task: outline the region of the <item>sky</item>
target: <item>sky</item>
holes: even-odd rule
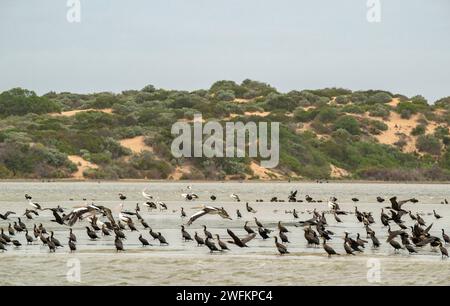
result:
[[[210,87],[217,80],[232,80],[239,82],[247,78],[267,82],[281,91],[338,87],[355,90],[382,89],[411,96],[421,94],[432,102],[439,98],[450,95],[450,0],[380,0],[381,7],[380,22],[369,22],[367,0],[170,0],[81,0],[81,19],[79,23],[70,23],[67,19],[67,0],[0,0],[0,91],[22,86],[42,94],[49,91],[86,93],[106,91],[117,92],[129,89],[140,89],[148,84],[167,89],[192,90]]]

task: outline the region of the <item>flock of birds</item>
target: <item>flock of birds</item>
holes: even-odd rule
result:
[[[434,223],[427,224],[419,212],[404,209],[406,203],[418,203],[416,198],[399,200],[394,196],[389,199],[390,205],[382,208],[378,219],[374,217],[373,212],[360,211],[356,205],[353,212],[341,210],[337,197],[331,197],[327,202],[326,210],[320,211],[316,208],[299,212],[295,209],[284,212],[293,215],[292,228],[288,229],[280,220],[276,229],[270,229],[254,216],[253,220],[258,229],[250,227],[250,221],[245,221],[243,228],[247,232],[245,236],[235,234],[232,230],[227,229],[228,239],[223,239],[217,234],[212,234],[204,224],[202,237],[197,231],[193,234],[188,232],[188,227],[204,215],[216,215],[226,220],[233,220],[225,207],[202,205],[196,213],[188,217],[182,206],[179,214],[182,220],[188,219],[181,227],[181,239],[185,242],[193,242],[200,246],[206,246],[211,253],[229,251],[231,245],[242,248],[249,247],[248,243],[258,236],[264,240],[273,237],[275,247],[280,255],[288,254],[289,235],[296,227],[302,227],[307,247],[316,248],[321,246],[327,256],[340,255],[328,242],[339,237],[329,228],[343,222],[341,218],[346,215],[354,215],[355,220],[367,234],[364,240],[359,233],[353,239],[348,231],[343,232],[343,250],[345,254],[352,255],[364,252],[366,245],[371,244],[372,249],[378,249],[382,243],[388,243],[396,253],[404,249],[410,254],[415,253],[429,245],[433,251],[439,251],[443,259],[449,256],[445,246],[450,240],[444,229],[441,229],[441,237],[429,234]],[[21,219],[34,220],[39,218],[44,211],[49,211],[53,216],[52,222],[69,228],[67,246],[71,252],[77,251],[77,238],[72,228],[76,223],[85,222],[86,236],[92,241],[102,240],[102,236],[114,236],[114,247],[117,252],[125,251],[124,243],[127,231],[140,233],[138,239],[143,248],[152,245],[142,234],[140,227],[147,231],[153,241],[158,241],[161,246],[170,244],[161,233],[152,229],[141,215],[141,207],[138,202],[133,211],[125,210],[122,205],[127,198],[124,194],[118,193],[119,205],[113,209],[93,203],[81,205],[68,211],[60,206],[44,208],[41,204],[34,202],[31,195],[25,194],[28,206],[20,218],[16,212],[8,211],[0,215],[0,220],[8,222],[7,234],[1,227],[0,240],[0,251],[7,251],[9,247],[16,249],[22,247],[22,243],[18,240],[18,235],[24,235],[27,244],[40,243],[48,248],[49,252],[54,252],[59,248],[66,247],[55,236],[54,231],[49,231],[41,224],[35,224],[31,230]],[[144,190],[142,194],[145,200],[141,205],[150,210],[164,211],[168,209],[167,205]],[[297,199],[297,191],[291,191],[286,200],[272,197],[269,202],[323,203],[306,194],[305,200]],[[381,242],[372,227],[379,220],[387,233],[386,241]],[[188,185],[189,192],[181,194],[186,201],[197,201],[200,197],[192,191]],[[307,220],[297,221],[299,214],[309,213],[313,216]],[[248,214],[255,214],[256,210],[246,201],[245,209]],[[235,217],[240,220],[243,216],[240,210],[236,208]],[[241,202],[240,196],[231,193],[231,198],[237,202]],[[433,218],[438,219],[443,218],[433,209]],[[413,226],[406,226],[406,217],[413,222]],[[386,200],[379,196],[375,199],[381,204]],[[327,216],[334,218],[333,225],[327,220]],[[212,194],[209,199],[214,202],[218,198]],[[359,203],[359,198],[352,198],[354,204]],[[448,204],[447,198],[440,204]],[[264,202],[261,198],[255,202]]]

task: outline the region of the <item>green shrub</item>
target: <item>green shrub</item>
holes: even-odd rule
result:
[[[417,125],[411,132],[411,135],[416,136],[420,135],[424,135],[426,131],[426,126],[425,126],[421,124]]]
[[[339,117],[336,121],[334,125],[334,130],[343,129],[353,135],[359,135],[361,132],[359,122],[353,117],[348,115],[344,115],[344,116]]]
[[[416,145],[419,151],[421,152],[428,153],[432,155],[439,155],[441,151],[441,144],[439,140],[435,137],[430,135],[422,135],[418,137]]]

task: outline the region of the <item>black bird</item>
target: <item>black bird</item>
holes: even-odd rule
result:
[[[359,243],[357,244],[363,248],[365,248],[365,246],[364,244],[368,242],[369,241],[364,240],[360,238],[360,234],[358,232],[357,234],[357,238],[356,242]]]
[[[258,227],[264,227],[261,222],[258,221],[256,217],[254,217],[255,223]]]
[[[131,231],[137,231],[137,229],[131,219],[129,219],[127,223],[128,226]]]
[[[121,228],[114,228],[114,230],[115,236],[121,239],[126,239],[126,237],[124,233],[119,229]]]
[[[27,194],[25,194],[25,199],[27,200],[31,200],[32,198],[33,197]]]
[[[27,244],[31,244],[34,240],[33,241],[33,237],[28,234],[28,230],[26,230],[25,235],[26,241],[27,239]]]
[[[118,237],[116,235],[115,240],[115,242],[116,252],[123,251],[124,251],[123,244],[122,240]]]
[[[14,214],[15,214],[15,212],[9,211],[8,211],[4,214],[0,214],[0,218],[4,220],[7,220],[9,215]]]
[[[186,214],[183,207],[181,207],[181,218],[185,218],[186,216]]]
[[[263,239],[264,240],[269,238],[267,231],[262,227],[258,227],[258,232]]]
[[[184,241],[191,241],[193,240],[190,234],[186,231],[184,226],[182,224],[181,228],[182,238]]]
[[[120,199],[121,200],[123,201],[126,200],[127,197],[121,193],[118,194]]]
[[[248,234],[251,234],[256,233],[250,228],[252,227],[248,226],[248,221],[246,221],[244,225],[244,228]]]
[[[440,241],[439,246],[441,252],[442,258],[447,257],[447,258],[449,257],[447,249],[443,246],[441,242]]]
[[[49,239],[54,243],[56,247],[62,247],[62,246],[58,239],[54,238],[54,233],[52,230],[51,233],[50,231],[51,235]]]
[[[417,252],[410,244],[405,244],[407,245],[404,245],[406,249],[407,249],[410,254],[414,253],[418,253]]]
[[[15,235],[15,231],[13,227],[12,228],[11,223],[9,223],[8,227],[8,231],[9,235],[13,236]]]
[[[242,216],[238,208],[236,211],[237,218],[242,218]]]
[[[198,236],[197,232],[195,232],[194,237],[195,241],[197,242],[197,246],[199,246],[204,245],[205,241],[204,243],[204,239],[199,236]]]
[[[47,241],[47,243],[46,243],[48,247],[50,252],[55,252],[56,250],[56,246],[54,242],[52,240],[48,238]]]
[[[398,242],[394,240],[390,240],[389,242],[392,247],[393,247],[395,252],[396,252],[400,249],[404,249],[403,248]]]
[[[287,254],[289,253],[286,246],[278,242],[278,239],[275,235],[274,237],[275,241],[275,245],[277,249],[281,256],[282,255]]]
[[[385,201],[385,199],[379,196],[377,196],[376,200],[377,198],[377,202],[381,203]]]
[[[371,241],[372,239],[373,247],[374,248],[378,248],[380,245],[380,243],[378,239],[375,235],[375,233],[373,230],[370,235]]]
[[[333,212],[334,217],[337,223],[342,223],[342,220],[337,216],[336,212]]]
[[[280,231],[279,234],[280,238],[283,243],[289,243],[289,241],[287,235],[283,232]]]
[[[166,240],[159,231],[158,234],[158,239],[157,237],[158,241],[159,239],[160,245],[169,245],[169,244]]]
[[[355,255],[351,247],[345,242],[344,243],[344,249],[348,255]]]
[[[345,232],[345,236],[344,239],[347,244],[355,251],[360,252],[364,252],[358,247],[360,246],[357,241],[348,236],[348,232]]]
[[[227,232],[233,240],[233,243],[242,248],[243,247],[249,247],[246,245],[246,241],[243,239],[241,239],[234,234],[230,229],[227,229]],[[254,238],[256,234],[252,233],[254,234],[250,234],[249,237],[253,237],[248,240],[250,240]]]
[[[326,252],[327,252],[329,258],[330,257],[333,255],[341,255],[339,254],[330,246],[326,243],[326,239],[324,237],[323,242],[323,247]]]
[[[446,234],[445,233],[443,228],[442,230],[442,235],[443,239],[445,242],[446,243],[450,243],[450,237]]]
[[[281,224],[281,221],[279,221],[278,224],[279,231],[285,233],[289,232],[287,228]]]
[[[437,219],[439,219],[443,217],[441,216],[434,211],[436,210],[433,210],[434,217]]]
[[[18,222],[14,222],[14,223],[13,227],[16,232],[22,232],[24,230],[21,226],[16,223]]]
[[[101,229],[103,237],[104,236],[109,236],[111,235],[108,229],[104,223]]]
[[[210,253],[213,253],[215,251],[219,251],[220,253],[221,249],[220,251],[212,240],[211,238],[207,237],[206,237],[205,241],[205,245],[210,249]]]
[[[49,221],[54,222],[55,222],[61,225],[64,225],[65,224],[63,218],[58,214],[58,210],[55,208],[51,208],[53,209],[49,209],[51,210],[54,217],[54,219]]]
[[[22,229],[23,231],[27,229],[25,224],[21,221],[21,218],[18,218],[18,224]]]
[[[77,239],[74,233],[73,232],[72,228],[70,228],[69,233],[69,240],[70,240],[74,242],[78,241],[77,240]]]
[[[411,211],[409,211],[409,215],[412,220],[415,221],[417,220],[417,217],[413,215]]]
[[[210,198],[213,202],[214,201],[216,200],[216,196],[215,195],[211,195]]]
[[[246,207],[247,211],[252,213],[256,213],[258,211],[254,210],[251,206],[250,207],[247,201],[246,203]]]
[[[20,247],[22,244],[17,240],[12,240],[13,245],[16,247]]]
[[[76,251],[76,246],[75,241],[74,241],[70,239],[69,239],[68,243],[69,247],[71,253],[75,251]]]
[[[146,220],[142,219],[140,221],[142,225],[145,229],[149,228],[149,225],[144,221]]]
[[[213,239],[213,238],[212,234],[208,231],[207,232],[207,228],[204,224],[203,227],[204,231],[203,229],[206,238]]]
[[[96,233],[96,232],[92,230],[88,227],[86,227],[88,237],[92,240],[99,239],[99,238]]]
[[[154,232],[153,232],[152,228],[149,229],[149,233],[155,241],[156,238],[157,240],[159,236],[158,233]]]
[[[296,219],[299,218],[298,214],[294,208],[292,214],[294,215],[292,216]]]
[[[420,226],[425,226],[426,224],[423,218],[418,215],[420,214],[416,214],[416,216],[418,224],[422,225]]]
[[[351,200],[356,203],[357,202],[360,200],[357,198],[352,198]]]
[[[11,240],[9,236],[5,234],[4,235],[4,231],[2,227],[1,230],[1,232],[0,237],[8,243],[12,241]]]
[[[4,245],[4,244],[0,242],[0,249],[2,252],[7,251],[7,250]]]
[[[139,238],[139,240],[142,244],[143,248],[145,246],[149,246],[150,244],[146,239],[142,237],[142,234],[140,234],[138,240]]]
[[[216,236],[219,246],[221,249],[222,250],[229,250],[229,249],[226,243],[221,240],[218,234],[216,234]]]

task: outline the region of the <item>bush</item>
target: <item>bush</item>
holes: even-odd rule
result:
[[[392,96],[385,92],[378,92],[368,98],[366,101],[367,104],[382,104],[390,102],[392,100]]]
[[[390,114],[390,110],[385,106],[383,105],[377,104],[369,111],[369,115],[373,117],[377,117],[388,118]]]
[[[421,124],[419,125],[418,125],[411,131],[411,135],[415,136],[424,135],[426,131],[426,126],[425,126]]]
[[[323,107],[319,112],[317,116],[317,119],[325,123],[333,121],[337,118],[338,114],[336,108],[330,107]]]
[[[339,117],[336,121],[334,125],[334,130],[343,129],[353,135],[359,135],[361,132],[359,122],[353,117],[348,115],[344,115],[344,116]]]
[[[298,122],[309,122],[313,120],[314,120],[318,113],[319,112],[315,109],[304,110],[303,107],[298,107],[294,112],[294,119]]]
[[[39,97],[32,91],[20,88],[15,88],[8,91],[5,91],[0,94],[0,115],[10,116],[11,115],[24,115],[30,113],[41,114],[53,112],[58,112],[62,109],[59,104],[55,102],[50,100],[46,97]]]
[[[418,137],[416,146],[420,152],[423,152],[428,153],[432,155],[439,155],[441,151],[441,144],[439,140],[435,137],[430,135],[422,135]]]

